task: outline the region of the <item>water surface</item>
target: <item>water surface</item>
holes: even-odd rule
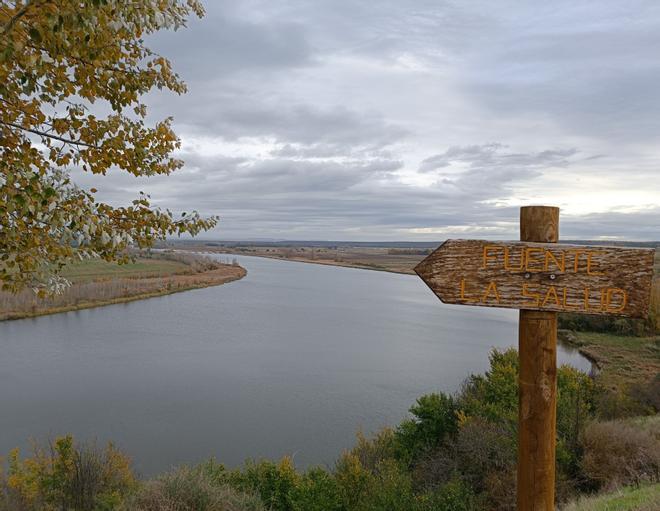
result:
[[[432,391],[455,391],[468,373],[486,370],[489,349],[515,345],[517,337],[517,311],[443,305],[418,277],[404,275],[249,257],[238,258],[249,274],[244,279],[229,284],[140,301],[37,318],[0,323],[0,456],[16,446],[27,448],[29,438],[42,439],[71,432],[79,439],[111,440],[132,456],[139,471],[148,475],[181,463],[193,463],[212,456],[233,467],[247,458],[276,457],[291,453],[298,465],[331,464],[343,448],[350,447],[359,428],[367,433],[399,422],[418,396]],[[587,370],[590,364],[576,353],[560,348],[559,360]]]

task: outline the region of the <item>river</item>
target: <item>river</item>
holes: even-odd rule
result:
[[[385,426],[398,424],[418,396],[435,391],[454,392],[468,374],[487,369],[489,349],[515,345],[517,337],[517,311],[443,305],[416,276],[249,257],[237,257],[249,275],[234,283],[146,300],[48,316],[0,323],[0,457],[14,447],[28,448],[30,437],[41,441],[70,432],[79,439],[111,440],[132,457],[139,474],[150,475],[182,463],[193,463],[212,457],[233,467],[247,458],[277,458],[290,453],[298,466],[331,465],[341,451],[353,444],[358,429],[368,433]],[[560,347],[558,360],[588,371],[591,365],[577,353]]]

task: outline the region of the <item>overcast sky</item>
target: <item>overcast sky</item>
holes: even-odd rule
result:
[[[161,206],[222,216],[220,226],[203,238],[237,239],[440,240],[450,237],[517,238],[518,206],[537,203],[561,206],[562,238],[660,240],[660,2],[652,1],[427,1],[382,0],[232,1],[206,0],[207,16],[182,31],[160,34],[149,41],[152,47],[169,58],[190,87],[188,95],[152,94],[148,101],[153,119],[173,115],[186,167],[170,177],[141,180],[115,173],[97,183],[103,198],[124,205],[143,189]]]

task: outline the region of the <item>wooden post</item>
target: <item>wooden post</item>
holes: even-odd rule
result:
[[[518,511],[553,511],[554,505],[556,422],[556,357],[557,313],[567,311],[591,314],[619,315],[630,317],[646,317],[648,313],[654,266],[655,249],[627,248],[558,244],[559,230],[559,208],[535,206],[520,208],[520,242],[499,242],[484,240],[447,240],[415,267],[415,271],[443,303],[520,309],[519,334],[519,410],[517,507]]]
[[[519,325],[519,410],[517,492],[517,511],[554,511],[556,423],[556,383],[557,377],[556,362],[557,312],[520,310]],[[528,242],[558,243],[559,208],[554,207],[533,206],[520,208],[520,240]]]

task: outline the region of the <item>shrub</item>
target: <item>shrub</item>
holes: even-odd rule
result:
[[[595,408],[599,419],[604,420],[611,420],[628,418],[647,414],[651,411],[651,407],[639,400],[639,396],[635,394],[634,390],[624,385],[620,385],[615,388],[610,388],[598,387],[595,396]]]
[[[20,460],[18,450],[13,450],[9,457],[9,466],[5,494],[8,508],[14,508],[26,511],[54,511],[64,509],[68,511],[98,511],[115,509],[135,485],[129,459],[109,444],[102,450],[94,444],[75,444],[71,435],[54,440],[47,449],[35,445],[32,458]]]
[[[240,492],[223,483],[219,483],[203,469],[183,467],[177,470],[145,483],[141,486],[139,491],[130,499],[125,508],[128,511],[186,511],[190,510],[199,511],[261,511],[265,509],[257,496]]]
[[[358,507],[355,511],[412,511],[415,506],[415,499],[412,487],[412,480],[410,474],[401,467],[398,463],[393,460],[387,460],[380,463],[377,468],[374,479],[374,483],[371,487],[371,491],[368,495],[362,506]]]
[[[498,479],[509,479],[508,475],[511,471],[515,472],[517,456],[517,445],[515,432],[505,425],[491,422],[479,417],[472,417],[462,424],[456,441],[457,466],[464,479],[477,491],[486,491],[488,487],[495,488]]]
[[[631,397],[636,401],[640,403],[642,407],[647,407],[649,414],[660,412],[660,371],[649,383],[639,383],[632,386],[630,390]]]
[[[273,511],[292,511],[293,492],[298,482],[300,477],[296,471],[291,457],[284,457],[278,464],[270,461],[248,462],[243,470],[237,470],[230,472],[228,481],[231,485],[243,491],[257,494],[267,508]]]
[[[412,485],[412,479],[408,470],[400,463],[392,459],[386,459],[379,462],[372,471],[363,466],[357,456],[351,452],[345,452],[336,463],[334,474],[341,501],[342,509],[349,511],[413,511],[417,505]]]
[[[391,459],[382,461],[371,471],[362,466],[359,459],[355,454],[349,452],[343,454],[338,461],[335,470],[335,479],[338,485],[342,508],[348,511],[413,511],[416,507],[416,500],[413,492],[411,476],[399,463]]]
[[[320,468],[312,468],[304,474],[292,493],[292,509],[295,511],[343,511],[342,502],[339,487],[332,475],[325,470]]]
[[[361,463],[357,455],[347,452],[340,456],[336,464],[334,473],[338,486],[340,498],[344,509],[351,510],[358,509],[362,502],[364,502],[372,490],[373,480],[373,476]]]
[[[612,421],[608,422],[594,422],[585,429],[582,440],[584,454],[581,464],[584,474],[601,488],[607,489],[624,485],[637,484],[643,481],[658,481],[660,476],[660,436],[656,433],[634,426],[623,421]]]
[[[479,416],[494,422],[503,422],[513,425],[517,424],[518,394],[518,354],[515,349],[511,348],[505,351],[493,350],[489,357],[491,368],[482,375],[471,375],[463,385],[458,401],[461,408],[467,416]]]
[[[419,507],[419,511],[477,511],[482,508],[478,503],[476,496],[468,485],[463,481],[459,479],[454,479],[439,488],[425,494],[420,498]]]
[[[435,449],[449,438],[455,436],[457,429],[457,407],[453,397],[443,393],[435,393],[420,397],[414,406],[409,409],[414,418],[403,421],[396,430],[396,440],[401,452],[400,456],[407,461],[412,461],[424,451]]]
[[[639,336],[652,335],[655,329],[655,327],[652,320],[646,320],[616,317],[617,316],[579,314],[577,313],[564,313],[559,315],[559,320],[558,325],[560,329],[566,329],[576,331],[584,331],[606,333],[612,333],[617,335],[632,336]]]
[[[588,422],[593,418],[595,397],[596,390],[593,380],[583,372],[569,366],[561,366],[558,371],[557,410],[557,463],[559,471],[572,477],[576,475],[579,470],[579,460],[581,455],[580,442],[581,435]]]
[[[441,497],[435,496],[436,488],[444,488],[447,484],[447,491],[452,490],[452,495],[457,491],[456,486],[459,482],[476,495],[488,501],[490,509],[509,509],[515,502],[516,462],[517,457],[515,432],[505,424],[491,422],[481,417],[462,417],[458,434],[453,444],[443,446],[421,458],[414,470],[414,483],[422,488],[427,488],[427,492],[421,499],[425,506],[429,502],[435,503]],[[470,506],[477,506],[477,501],[468,500]]]
[[[468,377],[454,403],[458,434],[447,437],[446,443],[417,456],[413,469],[414,482],[418,487],[425,488],[440,486],[458,477],[480,495],[484,494],[495,509],[507,509],[515,504],[515,479],[517,454],[518,376],[518,356],[514,349],[503,351],[494,350],[490,356],[490,368],[485,374]],[[558,371],[557,420],[557,477],[559,493],[564,500],[573,495],[575,488],[567,482],[574,480],[580,471],[581,445],[579,439],[586,424],[593,419],[595,387],[593,382],[587,374],[568,366],[561,366]],[[401,436],[401,427],[397,434]]]
[[[354,454],[360,462],[361,466],[370,471],[375,471],[377,466],[382,462],[389,459],[398,459],[400,456],[400,447],[396,433],[391,428],[384,428],[378,432],[371,438],[366,438],[362,432],[358,432],[357,437],[357,443],[349,452]]]

